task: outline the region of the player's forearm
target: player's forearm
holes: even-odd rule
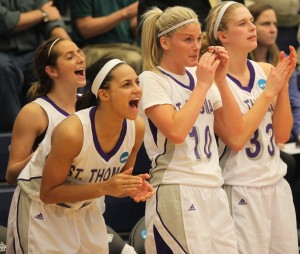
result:
[[[103,188],[99,187],[100,183],[84,184],[75,184],[69,183],[71,184],[64,184],[51,188],[47,189],[43,187],[43,184],[42,184],[40,193],[40,197],[43,202],[48,204],[63,203],[73,203],[97,198],[104,195],[105,192],[104,192]]]
[[[273,128],[275,139],[277,143],[284,143],[288,141],[290,137],[291,132],[293,125],[293,117],[291,109],[288,91],[288,89],[283,88],[277,97],[276,104],[273,114]]]

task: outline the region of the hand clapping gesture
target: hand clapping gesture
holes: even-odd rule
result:
[[[143,202],[150,198],[155,194],[155,190],[153,188],[146,180],[150,178],[149,174],[148,175],[147,173],[138,175],[142,180],[142,184],[135,190],[131,191],[131,194],[129,195],[135,202],[139,202],[141,201]],[[131,174],[133,169],[131,168],[125,171],[124,170],[124,174]]]

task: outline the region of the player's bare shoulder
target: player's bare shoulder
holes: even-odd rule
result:
[[[28,128],[40,134],[45,131],[48,125],[48,118],[47,114],[43,108],[38,104],[34,102],[30,102],[23,107],[19,113],[15,121],[15,127],[16,129],[20,127],[24,129]],[[30,120],[34,119],[34,121]]]
[[[53,131],[52,140],[57,140],[61,143],[64,144],[68,144],[69,147],[75,150],[80,150],[82,146],[83,142],[83,127],[79,118],[74,114],[65,119],[59,124],[57,125]]]
[[[257,62],[258,65],[262,68],[268,78],[270,72],[272,68],[275,68],[272,64],[264,62]]]

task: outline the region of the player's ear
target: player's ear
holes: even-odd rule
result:
[[[217,34],[217,36],[220,42],[227,42],[228,40],[226,33],[225,33],[222,31],[218,31]]]
[[[159,38],[161,46],[164,50],[168,50],[169,48],[169,40],[166,36],[162,36]]]
[[[45,71],[48,76],[53,77],[57,77],[58,75],[58,74],[55,68],[52,67],[47,65],[45,68]]]
[[[100,100],[103,101],[108,101],[110,100],[110,96],[109,92],[105,89],[99,89],[98,94]]]

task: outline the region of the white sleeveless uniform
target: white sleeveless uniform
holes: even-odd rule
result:
[[[247,254],[256,254],[273,253],[272,250],[277,250],[277,253],[298,253],[296,239],[296,225],[295,212],[290,188],[287,182],[282,178],[286,173],[286,164],[281,160],[279,148],[275,142],[272,125],[272,117],[275,106],[271,105],[268,110],[258,128],[250,139],[240,151],[236,152],[227,147],[220,141],[220,147],[226,147],[220,154],[220,164],[223,170],[223,175],[225,183],[225,189],[228,195],[231,208],[236,227],[238,240],[239,252]],[[243,87],[238,80],[228,74],[227,81],[235,98],[239,104],[243,114],[247,113],[261,94],[266,84],[266,76],[262,68],[256,63],[252,61],[247,61],[250,74],[250,80],[247,87]]]
[[[17,254],[18,253],[108,253],[108,243],[106,227],[103,216],[104,208],[104,197],[86,201],[73,203],[45,204],[40,201],[38,192],[40,188],[36,188],[37,180],[41,178],[42,168],[39,169],[41,175],[37,176],[38,167],[33,167],[34,161],[33,159],[23,171],[18,180],[19,188],[17,203],[16,217],[15,244]],[[73,161],[67,181],[76,184],[105,181],[119,172],[125,164],[135,142],[135,126],[134,121],[124,120],[122,131],[116,145],[112,151],[108,153],[103,152],[97,138],[95,130],[94,119],[96,107],[92,107],[75,113],[79,118],[82,123],[84,139],[82,149],[78,156]],[[17,233],[22,230],[22,235]]]
[[[223,183],[218,157],[218,151],[213,129],[214,121],[214,111],[222,106],[219,92],[215,84],[210,88],[199,116],[190,132],[181,144],[174,144],[163,135],[145,115],[144,110],[154,105],[171,104],[178,112],[190,97],[195,85],[195,68],[187,68],[186,75],[176,75],[161,69],[161,73],[146,71],[139,76],[141,86],[143,90],[143,95],[139,112],[146,125],[144,142],[147,153],[152,162],[151,177],[150,183],[157,188],[156,196],[147,201],[146,210],[146,226],[147,230],[146,253],[172,253],[236,253],[236,241],[232,221],[230,217],[228,204],[225,193],[221,187]],[[215,217],[215,210],[222,211]]]
[[[36,150],[31,160],[26,167],[28,169],[22,171],[19,177],[25,174],[32,175],[32,180],[31,185],[29,185],[30,193],[39,192],[40,186],[41,181],[42,169],[44,165],[45,159],[51,148],[51,135],[53,130],[55,126],[68,116],[69,114],[62,109],[58,107],[55,103],[46,96],[43,96],[37,99],[33,102],[40,105],[46,113],[48,118],[48,126],[43,139]],[[19,204],[20,188],[21,187],[17,186],[12,200],[10,209],[9,213],[8,224],[7,251],[7,253],[14,253],[14,241],[18,242],[18,233],[17,216],[21,216],[17,212],[17,207]],[[20,253],[20,249],[16,247],[16,253]],[[34,119],[31,120],[34,121]]]

